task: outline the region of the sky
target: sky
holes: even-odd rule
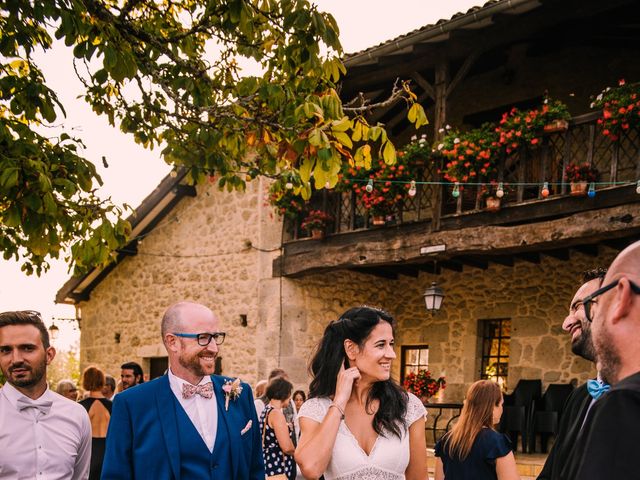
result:
[[[73,69],[71,50],[58,41],[53,50],[37,57],[49,86],[55,91],[65,107],[67,115],[61,122],[85,143],[84,155],[95,164],[104,182],[100,191],[103,198],[110,197],[117,204],[127,203],[134,208],[150,193],[170,169],[160,157],[159,150],[148,151],[136,144],[131,137],[110,126],[105,117],[97,117],[85,102],[77,97],[83,93],[83,86],[78,80]],[[357,52],[444,18],[448,19],[456,13],[484,3],[482,0],[396,0],[392,2],[385,0],[316,0],[319,9],[333,14],[339,26],[341,42],[346,53]],[[50,270],[40,277],[26,275],[21,272],[19,262],[0,260],[0,311],[15,310],[38,310],[48,325],[54,321],[61,331],[55,343],[59,350],[66,350],[77,343],[80,333],[75,322],[68,320],[76,317],[74,306],[54,304],[55,294],[69,278],[68,267],[63,261],[52,261]],[[105,170],[101,160],[104,155],[109,166]]]

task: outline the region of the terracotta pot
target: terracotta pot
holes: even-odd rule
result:
[[[562,132],[567,131],[569,125],[567,121],[565,120],[556,120],[549,124],[544,126],[543,129],[545,133]]]
[[[372,217],[372,224],[377,226],[381,226],[386,224],[386,220],[384,216],[380,215],[378,217],[377,215]]]
[[[324,231],[320,229],[312,229],[311,232],[311,238],[315,240],[320,240],[324,238]]]
[[[571,182],[570,187],[572,196],[584,196],[587,194],[588,184],[585,180],[584,182]]]
[[[495,212],[499,210],[500,210],[501,201],[499,198],[493,197],[487,197],[486,200],[486,210],[491,212]]]

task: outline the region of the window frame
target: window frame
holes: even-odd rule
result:
[[[429,364],[429,344],[416,344],[414,345],[402,345],[400,351],[401,360],[400,377],[400,384],[402,385],[404,382],[406,374],[406,368],[409,366],[415,366],[419,367],[419,369],[423,367],[428,370]],[[406,352],[412,350],[427,350],[427,362],[425,366],[420,363],[420,354],[418,360],[419,364],[407,364],[406,360]]]

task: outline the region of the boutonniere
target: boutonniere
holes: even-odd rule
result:
[[[234,380],[226,380],[222,388],[225,393],[225,410],[228,411],[229,401],[232,400],[236,400],[240,395],[243,389],[241,385],[241,381],[238,377]]]

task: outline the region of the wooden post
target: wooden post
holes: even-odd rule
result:
[[[561,194],[566,194],[567,190],[567,186],[565,183],[565,174],[566,168],[569,162],[569,159],[571,152],[572,129],[568,129],[564,137],[565,138],[564,151],[560,176],[559,182],[561,182]]]
[[[439,132],[446,126],[447,92],[449,81],[449,65],[446,60],[442,60],[435,66],[435,83],[434,87],[435,93],[435,107],[434,130],[434,136],[437,143],[443,139],[444,133]]]

